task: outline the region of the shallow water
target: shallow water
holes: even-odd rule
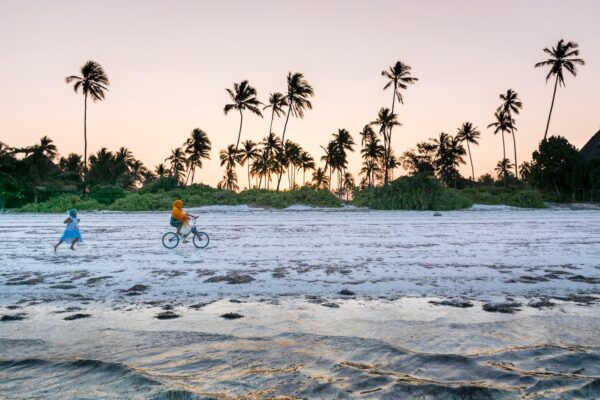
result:
[[[486,207],[434,216],[429,212],[383,212],[354,209],[330,210],[262,210],[243,207],[213,207],[196,210],[212,241],[206,250],[197,250],[190,243],[168,251],[159,241],[168,228],[165,213],[81,213],[81,228],[86,242],[74,252],[62,247],[56,256],[50,246],[60,235],[63,215],[0,214],[0,315],[22,315],[24,320],[0,322],[0,398],[259,398],[420,398],[427,399],[600,398],[600,295],[600,212],[589,210],[519,210],[503,207]],[[519,303],[512,314],[485,312],[482,305],[500,302]],[[459,308],[429,303],[459,298],[472,306]],[[242,319],[226,320],[218,317],[231,311],[242,315]],[[164,320],[154,318],[166,310],[180,318]],[[541,298],[549,302],[544,308],[530,307]],[[68,321],[63,318],[79,313],[90,317]],[[339,295],[342,289],[351,290],[355,295]]]

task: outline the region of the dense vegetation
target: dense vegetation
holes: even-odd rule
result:
[[[84,197],[72,194],[64,194],[53,197],[44,202],[27,204],[16,210],[23,212],[62,212],[72,207],[82,210],[140,211],[169,211],[174,200],[181,199],[186,207],[195,207],[213,205],[246,205],[259,207],[284,208],[297,204],[318,207],[338,207],[342,204],[339,199],[326,189],[317,190],[307,187],[284,192],[269,191],[262,189],[252,189],[237,193],[231,190],[217,189],[201,184],[195,184],[190,186],[167,191],[162,190],[131,192],[110,202],[105,198],[92,197],[92,195]],[[118,188],[112,187],[110,191],[118,191]],[[108,192],[109,188],[105,187],[103,191]]]

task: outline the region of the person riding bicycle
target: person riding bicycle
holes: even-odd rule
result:
[[[189,224],[189,219],[198,217],[187,213],[183,209],[183,201],[179,200],[174,201],[172,210],[171,214],[170,225],[177,228],[177,235],[182,236],[180,232],[181,229],[184,225]],[[192,231],[195,235],[197,231],[195,226],[192,226]]]

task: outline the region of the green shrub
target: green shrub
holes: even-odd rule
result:
[[[104,207],[97,201],[89,197],[83,197],[72,194],[62,194],[40,203],[29,203],[16,210],[20,212],[65,212],[71,208],[75,208],[79,210],[99,210]]]
[[[408,176],[399,178],[386,187],[368,188],[357,191],[354,197],[353,204],[376,209],[396,210],[400,209],[409,210],[452,210],[470,207],[472,203],[469,198],[462,196],[459,191],[446,188],[436,179],[423,175],[417,176]]]
[[[127,193],[125,190],[119,187],[111,185],[102,185],[100,186],[96,186],[91,188],[89,195],[91,198],[96,200],[100,203],[106,205],[112,204],[117,199],[125,197]]]
[[[174,197],[167,193],[144,193],[146,194],[133,193],[123,198],[116,200],[113,204],[109,206],[109,209],[115,211],[163,211],[170,210],[175,199]]]
[[[544,200],[542,196],[539,192],[531,190],[524,190],[518,192],[508,199],[507,204],[513,206],[517,207],[530,208],[544,208],[545,204]]]
[[[145,184],[141,189],[140,187],[139,193],[143,194],[148,193],[153,193],[169,191],[179,188],[180,186],[178,179],[176,177],[166,176],[164,177],[159,177],[156,181]]]

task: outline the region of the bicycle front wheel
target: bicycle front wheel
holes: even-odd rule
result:
[[[204,232],[197,232],[197,233],[193,238],[193,244],[198,248],[205,248],[208,246],[209,242],[209,235]]]
[[[162,242],[165,248],[172,249],[178,246],[180,240],[178,235],[176,233],[172,232],[168,232],[164,234],[162,238]]]

